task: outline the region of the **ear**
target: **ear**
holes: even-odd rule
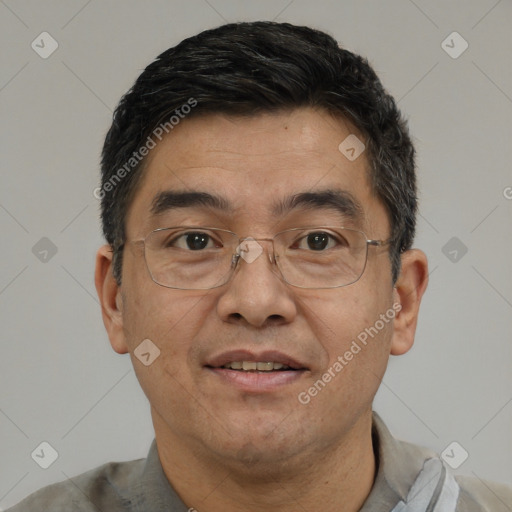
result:
[[[428,281],[428,264],[426,256],[421,250],[413,249],[403,253],[401,257],[401,271],[396,283],[394,291],[394,304],[400,305],[395,309],[399,310],[394,319],[394,331],[391,344],[390,353],[393,355],[401,355],[407,352],[413,345],[421,299],[427,287]]]
[[[97,252],[96,258],[95,279],[95,284],[98,296],[101,304],[103,321],[109,337],[112,348],[119,354],[123,354],[128,352],[123,327],[123,304],[121,290],[114,278],[112,270],[112,265],[113,253],[110,245],[103,245]]]

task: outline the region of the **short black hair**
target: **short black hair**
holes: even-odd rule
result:
[[[143,147],[153,140],[155,130],[170,132],[180,118],[217,113],[240,116],[251,116],[303,107],[320,108],[336,116],[342,116],[354,124],[365,138],[369,180],[374,195],[383,202],[388,212],[391,228],[390,259],[394,284],[401,269],[401,253],[411,248],[415,231],[417,205],[414,148],[409,135],[407,125],[394,100],[385,90],[376,74],[366,59],[340,47],[335,39],[326,33],[309,27],[265,21],[226,24],[188,38],[162,53],[139,76],[132,87],[122,98],[113,115],[113,121],[106,137],[102,153],[102,181],[99,193],[103,234],[113,250],[113,273],[117,283],[121,283],[122,260],[126,215],[143,171],[145,161]]]

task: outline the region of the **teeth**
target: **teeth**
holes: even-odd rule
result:
[[[286,370],[291,368],[280,363],[274,362],[265,362],[243,361],[238,362],[233,362],[225,364],[223,368],[229,369],[249,371],[269,371],[285,369]]]

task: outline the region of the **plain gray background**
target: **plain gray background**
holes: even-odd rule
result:
[[[226,0],[120,1],[45,1],[1,0],[0,4],[1,70],[1,162],[0,217],[2,257],[0,275],[1,354],[0,361],[0,508],[6,508],[41,486],[70,477],[105,462],[144,457],[153,436],[148,404],[137,382],[128,357],[113,353],[103,326],[93,281],[95,251],[101,243],[98,202],[92,194],[99,181],[99,152],[116,103],[146,65],[161,52],[190,35],[228,21],[267,19],[308,25],[328,31],[346,47],[367,57],[409,120],[418,152],[418,171],[421,201],[416,244],[428,254],[431,281],[423,302],[415,346],[408,355],[392,358],[374,406],[396,436],[442,451],[456,440],[470,455],[455,472],[512,483],[512,241],[511,236],[512,188],[512,71],[512,3],[508,0],[451,1],[373,0],[326,1],[278,0],[257,2]],[[45,471],[30,456],[43,440],[51,444],[60,456]],[[30,46],[44,30],[58,42],[58,49],[44,60]],[[442,43],[455,30],[470,46],[456,59],[443,50]],[[455,53],[464,41],[453,36],[446,41]],[[56,247],[56,254],[38,252],[50,242]]]

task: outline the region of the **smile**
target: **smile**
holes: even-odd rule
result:
[[[292,370],[292,368],[283,364],[276,362],[265,362],[243,361],[237,361],[228,363],[222,366],[222,368],[243,371],[257,371],[262,372],[279,371],[283,371]]]

